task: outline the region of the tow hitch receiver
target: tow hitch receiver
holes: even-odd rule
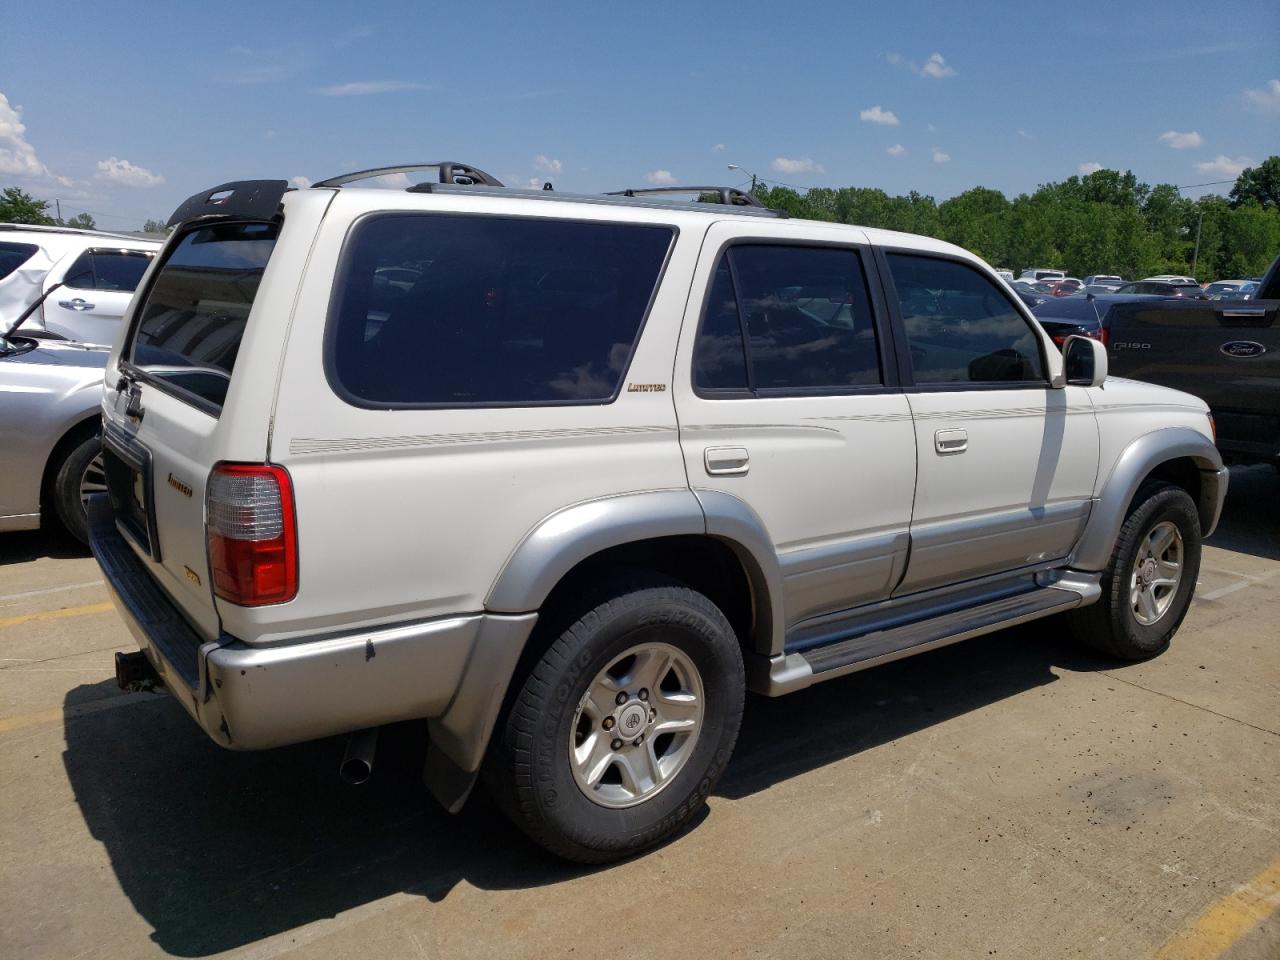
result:
[[[160,686],[161,681],[159,676],[145,654],[140,651],[136,652],[116,652],[115,656],[116,678],[118,686],[124,691],[145,692],[153,690]]]

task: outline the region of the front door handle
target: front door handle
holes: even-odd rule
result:
[[[747,449],[743,447],[709,447],[704,450],[704,463],[706,471],[709,475],[745,475],[749,468],[749,455]]]
[[[943,429],[935,432],[935,447],[937,454],[946,455],[962,453],[966,451],[968,439],[966,429]]]
[[[59,306],[64,308],[82,312],[94,309],[96,305],[88,302],[81,298],[74,298],[76,299],[59,301]]]

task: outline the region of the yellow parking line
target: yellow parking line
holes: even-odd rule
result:
[[[59,619],[70,617],[94,614],[108,611],[113,609],[113,604],[109,602],[96,603],[54,610],[21,615],[5,618],[0,618],[0,628],[14,626],[29,622]]]
[[[1280,908],[1280,859],[1276,859],[1260,873],[1232,893],[1210,904],[1192,926],[1173,937],[1154,956],[1154,960],[1213,960],[1222,956],[1257,924]]]
[[[36,712],[0,719],[0,734],[58,721],[65,721],[111,709],[129,705],[163,699],[162,695],[132,694],[128,696],[112,696],[105,699],[82,704]]]

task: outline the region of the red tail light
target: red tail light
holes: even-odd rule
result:
[[[288,472],[279,466],[219,464],[211,472],[207,488],[207,536],[209,560],[215,596],[239,605],[250,606],[287,602],[296,596],[298,580],[297,540],[292,486]]]

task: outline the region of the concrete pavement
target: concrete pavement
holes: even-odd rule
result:
[[[1280,480],[1268,469],[1235,470],[1223,528],[1206,551],[1197,601],[1168,655],[1142,665],[1117,665],[1076,648],[1053,621],[1032,624],[816,687],[780,701],[751,698],[735,759],[696,829],[652,854],[607,869],[576,869],[542,855],[479,798],[458,817],[445,816],[417,786],[421,730],[404,725],[383,738],[374,780],[363,788],[344,788],[335,773],[342,746],[333,740],[254,755],[222,752],[164,695],[121,695],[112,680],[112,652],[133,646],[109,605],[93,561],[41,536],[0,535],[0,958],[193,956],[280,957],[737,957],[1280,958]]]

